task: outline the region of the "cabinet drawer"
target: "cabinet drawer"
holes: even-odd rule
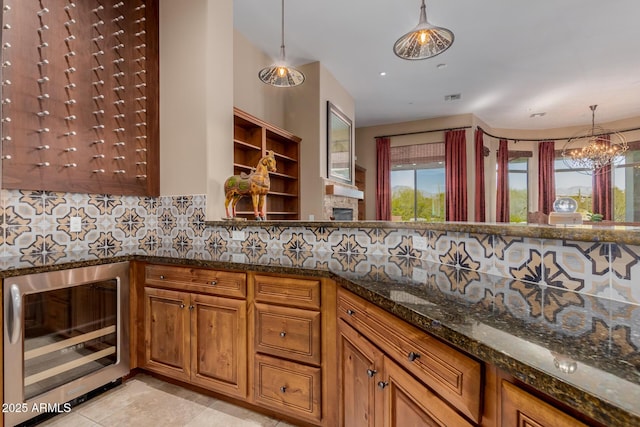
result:
[[[479,422],[481,415],[481,364],[431,336],[379,308],[341,289],[338,292],[338,316],[375,343],[387,354],[413,375],[430,387],[443,398],[474,421]]]
[[[502,425],[507,426],[526,425],[524,426],[557,427],[585,427],[587,426],[574,418],[523,390],[515,385],[503,380],[501,390]]]
[[[320,326],[320,313],[314,311],[255,303],[255,351],[308,363],[319,364],[321,357]]]
[[[196,268],[159,265],[147,265],[145,269],[145,280],[146,284],[167,288],[224,296],[242,298],[246,298],[246,273],[230,272]]]
[[[321,419],[321,369],[262,355],[255,355],[255,403],[265,406],[302,419],[316,422]]]
[[[286,277],[255,275],[255,301],[312,309],[319,309],[321,304],[320,289],[320,280],[301,279]]]

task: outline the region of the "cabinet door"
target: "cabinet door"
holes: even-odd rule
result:
[[[522,426],[533,427],[585,427],[587,426],[565,413],[546,403],[507,381],[503,381],[501,393],[502,418],[501,427],[518,427]]]
[[[341,320],[339,320],[339,335],[338,349],[339,359],[339,425],[345,427],[374,427],[376,423],[376,411],[375,398],[377,382],[382,376],[382,365],[383,357],[382,353],[361,335]],[[381,421],[379,416],[379,426]]]
[[[167,376],[183,380],[188,380],[190,376],[189,357],[189,311],[187,307],[190,295],[179,292],[145,287],[144,305],[145,327],[145,367]]]
[[[197,384],[212,390],[222,392],[236,397],[245,398],[247,393],[246,305],[246,301],[196,294],[192,294],[190,308],[192,312],[191,323],[191,361],[192,383]]]
[[[384,393],[378,393],[380,404],[383,408],[384,425],[391,427],[427,427],[436,426],[441,427],[452,426],[463,427],[472,425],[450,407],[441,399],[389,358],[384,357],[384,380],[378,381],[378,386]]]

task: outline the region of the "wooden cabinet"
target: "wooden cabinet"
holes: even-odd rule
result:
[[[166,288],[144,286],[144,337],[145,351],[143,367],[167,376],[240,398],[247,398],[246,300],[214,295],[218,292],[224,295],[234,288],[232,284],[244,277],[243,273],[218,272],[211,270],[166,266],[147,266],[147,285],[159,282]],[[218,289],[207,280],[207,294],[182,291],[186,287],[200,286],[199,281],[210,276],[227,278],[219,281],[228,285]],[[243,282],[238,290],[233,292],[246,293],[246,288]]]
[[[319,367],[310,366],[286,360],[257,354],[255,358],[255,402],[263,406],[272,408],[282,412],[293,415],[297,418],[318,423],[322,419],[321,402],[321,371]]]
[[[189,294],[168,290],[157,289],[145,287],[144,300],[145,314],[145,357],[144,366],[149,369],[177,379],[190,380],[190,362],[189,355],[190,349],[189,338],[190,328],[188,304]]]
[[[379,425],[383,415],[382,408],[376,408],[376,399],[377,381],[381,379],[383,363],[383,353],[360,334],[340,319],[338,326],[338,334],[339,374],[338,378],[339,392],[339,413],[338,417],[340,426],[359,427],[373,427]]]
[[[481,363],[461,353],[444,343],[346,291],[340,289],[338,293],[338,316],[369,339],[393,360],[408,372],[430,388],[443,400],[447,402],[474,422],[479,422],[481,417],[482,368]]]
[[[269,124],[241,110],[234,108],[234,174],[249,173],[257,164],[260,158],[265,155],[267,151],[273,151],[275,156],[277,172],[270,172],[270,191],[267,197],[267,217],[271,220],[293,220],[300,219],[299,196],[299,180],[300,176],[299,155],[299,144],[301,139],[286,131]],[[237,216],[254,219],[250,197],[245,197],[237,204]]]
[[[315,425],[334,426],[335,384],[335,285],[334,281],[277,275],[255,274],[250,282],[253,288],[252,323],[252,342],[254,390],[253,395],[255,404],[269,408]]]
[[[339,384],[340,389],[339,418],[339,425],[360,427],[393,426],[403,427],[408,426],[454,426],[461,427],[473,426],[433,392],[382,352],[345,322],[339,320],[339,361],[340,365]]]
[[[501,401],[501,427],[518,427],[522,426],[533,427],[586,427],[586,425],[560,410],[530,394],[512,383],[503,380],[501,384],[500,403]]]
[[[4,0],[2,39],[2,155],[1,180],[3,189],[40,190],[60,192],[156,196],[160,195],[159,154],[159,1],[127,2],[116,0],[71,2],[64,0],[54,0],[27,4],[18,0]]]

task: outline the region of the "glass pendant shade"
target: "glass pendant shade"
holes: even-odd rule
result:
[[[436,56],[448,49],[452,44],[454,40],[454,34],[449,30],[445,28],[434,26],[427,21],[426,14],[426,8],[424,0],[422,0],[419,23],[415,28],[398,39],[394,45],[394,52],[399,58],[410,60],[418,60],[425,59]]]
[[[284,45],[281,49],[281,58],[280,62],[260,70],[259,77],[261,81],[267,84],[278,87],[290,87],[297,86],[303,83],[305,79],[304,74],[295,68],[286,65],[284,58]]]
[[[282,28],[281,37],[280,58],[279,62],[263,69],[259,71],[258,77],[263,83],[278,87],[292,87],[297,86],[303,83],[305,79],[304,74],[295,68],[286,64],[284,38],[284,0],[282,0]]]
[[[620,163],[624,158],[624,153],[628,150],[628,145],[623,135],[618,132],[604,129],[595,125],[595,110],[598,105],[591,105],[590,108],[592,112],[592,125],[590,129],[582,132],[568,140],[562,151],[563,161],[568,167],[587,174],[598,174],[602,172],[609,172],[608,166]]]

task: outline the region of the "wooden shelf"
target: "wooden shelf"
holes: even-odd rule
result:
[[[262,150],[262,147],[256,146],[250,143],[245,142],[237,139],[234,139],[234,144],[239,148],[244,148],[252,150]]]
[[[249,172],[256,167],[258,161],[267,151],[272,150],[276,159],[277,172],[270,172],[271,190],[267,196],[267,216],[284,217],[288,219],[300,219],[298,179],[300,175],[299,168],[299,148],[300,138],[286,131],[257,118],[237,108],[234,108],[234,165],[235,173],[244,172]],[[245,197],[238,204],[236,216],[254,219],[250,197]]]

